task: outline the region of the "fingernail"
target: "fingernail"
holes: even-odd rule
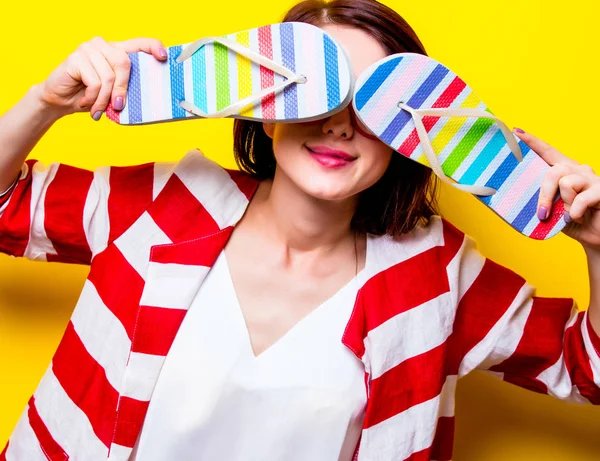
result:
[[[165,58],[167,57],[167,53],[166,49],[162,48],[159,48],[159,55],[161,58]]]
[[[92,117],[95,121],[97,121],[101,118],[102,114],[102,111],[96,111]]]
[[[517,133],[522,134],[526,133],[523,131],[525,130],[520,129],[522,128],[515,127],[514,129]]]
[[[542,206],[538,209],[537,216],[539,220],[545,220],[547,217],[548,212],[547,208]]]
[[[570,223],[572,220],[570,214],[566,211],[565,210],[563,218],[566,223]]]
[[[122,110],[124,105],[123,102],[123,97],[120,96],[116,98],[114,105],[114,109],[117,110]]]

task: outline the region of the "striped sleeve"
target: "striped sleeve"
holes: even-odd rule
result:
[[[548,298],[535,296],[535,289],[516,273],[480,254],[473,239],[462,233],[454,263],[458,275],[454,281],[457,294],[452,349],[452,355],[456,361],[459,376],[463,376],[474,369],[478,369],[503,380],[533,391],[550,395],[570,402],[600,404],[600,338],[591,325],[587,311],[579,311],[573,298]]]
[[[19,172],[19,173],[11,185],[5,190],[1,192],[0,193],[0,214],[5,205],[8,201],[8,197],[9,198],[12,191],[15,187],[20,177],[22,172]]]
[[[17,181],[0,199],[0,251],[15,257],[25,257],[32,260],[52,261],[68,263],[89,264],[94,256],[103,250],[122,233],[142,214],[165,184],[175,165],[169,162],[154,162],[131,166],[102,166],[92,171],[60,163],[53,163],[46,166],[37,160],[29,159],[23,165],[21,174]]]

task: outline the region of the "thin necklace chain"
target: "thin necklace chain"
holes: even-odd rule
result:
[[[355,276],[359,275],[358,274],[358,260],[357,241],[357,233],[355,229],[354,234],[354,240],[355,258]]]

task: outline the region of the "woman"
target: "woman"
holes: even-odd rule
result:
[[[429,169],[402,157],[360,128],[350,108],[318,121],[288,125],[235,121],[235,158],[246,173],[227,171],[193,151],[175,165],[155,164],[87,171],[55,163],[46,168],[25,156],[56,118],[85,109],[96,119],[111,99],[115,108],[123,108],[128,75],[126,52],[145,51],[162,60],[159,41],[142,39],[108,44],[97,37],[82,46],[0,120],[0,190],[4,190],[0,219],[0,250],[16,256],[92,265],[84,290],[49,369],[29,403],[0,459],[223,460],[343,460],[452,459],[454,389],[458,378],[477,368],[529,389],[572,401],[600,403],[600,301],[597,296],[600,283],[600,177],[532,136],[518,131],[518,136],[553,166],[544,181],[538,212],[542,220],[559,188],[572,222],[564,231],[584,245],[590,267],[592,294],[590,310],[579,313],[571,299],[539,298],[520,276],[478,254],[473,241],[435,213],[434,180]],[[311,22],[332,35],[348,52],[356,76],[372,63],[394,52],[426,52],[413,31],[394,11],[371,0],[340,0],[329,3],[306,1],[291,8],[284,20]]]

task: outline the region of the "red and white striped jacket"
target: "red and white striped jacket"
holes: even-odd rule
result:
[[[151,163],[128,167],[102,167],[93,172],[57,163],[46,167],[32,159],[25,163],[19,180],[0,206],[0,252],[40,260],[90,264],[90,273],[57,351],[3,451],[0,460],[100,460],[127,461],[139,433],[163,362],[193,297],[245,210],[258,182],[240,171],[228,170],[192,150],[177,163]],[[574,402],[600,404],[600,337],[593,331],[586,311],[579,312],[572,299],[538,297],[522,277],[479,254],[473,240],[437,215],[430,222],[397,239],[374,236],[366,281],[359,291],[342,342],[364,363],[367,394],[366,416],[355,459],[363,461],[451,460],[454,434],[454,398],[457,379],[478,368],[519,386]]]

